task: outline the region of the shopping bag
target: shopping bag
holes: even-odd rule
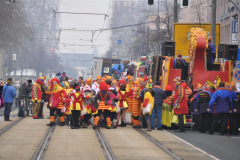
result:
[[[143,108],[143,115],[149,114],[151,110],[151,103],[147,104],[147,106]]]
[[[116,113],[119,113],[121,110],[117,102],[115,104],[117,108]]]
[[[125,114],[125,118],[124,123],[129,124],[131,123],[131,117],[129,112],[126,112]]]
[[[52,96],[51,99],[51,103],[50,103],[52,108],[57,108],[59,104],[59,97],[55,96]]]
[[[91,105],[91,109],[92,113],[94,113],[98,110],[92,105]]]
[[[63,108],[61,110],[62,113],[65,113],[66,109],[66,107],[64,105]]]
[[[87,111],[85,107],[83,107],[83,109],[81,111],[81,116],[88,114],[87,113]]]

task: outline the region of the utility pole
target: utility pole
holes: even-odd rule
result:
[[[177,9],[178,11],[178,5],[177,0],[174,0],[174,23],[177,23],[178,21],[178,14]]]
[[[158,1],[158,15],[156,20],[157,26],[157,34],[160,35],[160,13],[159,9],[160,11],[159,6],[159,0]],[[158,56],[160,53],[160,41],[159,43],[160,39],[159,38],[158,43]]]
[[[216,0],[212,0],[212,14],[211,29],[212,43],[214,46],[215,44],[216,30]]]

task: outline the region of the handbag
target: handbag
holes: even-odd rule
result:
[[[56,97],[57,96],[52,96],[51,100],[52,98],[51,103],[51,107],[53,108],[57,108],[59,104],[59,97],[58,96]]]
[[[98,110],[92,105],[91,105],[91,109],[92,113],[94,113]]]
[[[61,110],[62,113],[65,113],[66,109],[66,107],[64,105],[63,108]]]
[[[115,103],[115,104],[117,108],[116,113],[119,113],[121,110],[118,104],[119,103]]]
[[[131,117],[129,112],[126,112],[125,114],[125,118],[124,123],[129,124],[131,123]]]
[[[88,114],[87,113],[87,111],[84,105],[83,108],[81,111],[81,116]]]
[[[151,103],[147,104],[147,106],[143,108],[143,115],[149,114],[151,110]]]

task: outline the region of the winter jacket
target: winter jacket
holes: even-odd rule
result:
[[[237,107],[238,103],[238,98],[236,92],[232,90],[229,91],[232,99],[232,105],[234,109]],[[232,110],[232,113],[234,113],[234,110]]]
[[[215,102],[215,113],[229,113],[230,110],[231,112],[233,108],[231,95],[229,91],[223,88],[221,88],[215,92],[212,97],[209,103],[209,104],[208,108],[211,109],[212,109],[212,108]]]
[[[238,92],[236,92],[238,99],[238,103],[236,103],[236,106],[235,104],[234,109],[237,109],[237,112],[235,113],[240,113],[240,93]]]
[[[155,94],[154,97],[154,107],[158,107],[163,105],[163,100],[167,98],[167,96],[165,92],[159,87],[154,87],[153,90]]]
[[[199,112],[200,110],[200,113],[208,113],[207,108],[208,110],[208,105],[210,101],[213,94],[211,91],[205,90],[200,92],[195,96],[197,97],[195,97],[197,101],[196,108]],[[211,108],[210,113],[213,113],[213,109],[212,110]]]
[[[28,96],[31,91],[31,88],[25,84],[23,84],[20,89],[19,91],[18,100],[19,101],[23,100],[23,97],[21,96]]]
[[[14,100],[16,95],[16,91],[14,87],[11,85],[4,85],[2,92],[4,101],[4,103],[13,103],[13,99]]]

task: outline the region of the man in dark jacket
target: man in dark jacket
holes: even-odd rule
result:
[[[207,84],[204,89],[203,91],[199,92],[196,96],[197,103],[195,111],[197,112],[200,111],[201,118],[200,125],[200,133],[204,133],[210,129],[210,127],[212,120],[212,115],[213,111],[211,108],[210,112],[207,111],[209,102],[210,102],[211,98],[213,94],[210,90],[210,85]]]
[[[208,112],[213,108],[214,102],[215,104],[215,113],[212,124],[210,129],[209,134],[213,135],[218,122],[219,121],[221,121],[221,124],[220,135],[222,135],[226,134],[227,130],[228,117],[228,113],[231,113],[233,109],[233,105],[231,96],[229,91],[224,88],[225,86],[224,82],[220,82],[219,87],[220,87],[213,95],[209,103]]]
[[[46,93],[45,94],[45,89],[44,85],[41,85],[42,99],[41,101],[40,108],[38,116],[39,119],[44,119],[44,118],[43,115],[44,117],[43,112],[44,102],[47,102]]]
[[[152,129],[155,129],[155,115],[157,118],[157,130],[162,130],[161,125],[161,121],[162,109],[163,99],[166,99],[167,97],[166,93],[160,88],[160,82],[156,82],[154,87],[153,90],[155,94],[154,95],[154,107],[152,111],[151,118],[151,125]]]
[[[18,117],[23,117],[23,109],[21,105],[21,100],[25,99],[24,98],[23,96],[25,96],[26,99],[27,97],[31,91],[31,87],[30,89],[29,84],[27,80],[25,83],[23,83],[19,90],[18,100],[19,106],[18,104],[19,109],[18,113]]]

